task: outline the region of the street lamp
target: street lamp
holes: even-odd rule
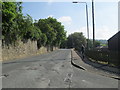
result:
[[[95,47],[95,29],[94,16],[94,1],[92,0],[92,15],[93,27],[93,50]]]
[[[86,21],[87,25],[87,33],[88,37],[87,42],[87,49],[89,49],[88,43],[89,39],[89,30],[88,17],[88,7],[86,2],[78,2],[74,1],[73,3],[84,3],[86,6],[86,17],[87,23]]]

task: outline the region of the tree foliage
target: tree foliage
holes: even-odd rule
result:
[[[95,40],[95,47],[101,46],[99,45],[101,44],[100,41]]]
[[[88,41],[89,49],[92,49],[93,47],[93,40],[89,39]],[[101,45],[100,41],[95,40],[94,46],[95,48]]]
[[[68,36],[67,44],[68,48],[74,48],[79,51],[80,50],[82,45],[86,46],[86,39],[83,35],[83,33],[76,32]]]
[[[49,45],[56,46],[60,46],[61,42],[66,39],[66,32],[64,30],[64,26],[62,26],[60,22],[59,22],[54,18],[50,17],[46,19],[39,19],[39,20],[36,24],[35,22],[35,26],[37,26],[41,31],[41,32],[45,34],[47,38],[47,40],[46,44]]]
[[[7,42],[10,41],[14,40],[12,41],[16,40],[16,36],[18,36],[13,34],[17,34],[15,33],[17,32],[15,28],[17,27],[15,27],[16,21],[15,20],[17,16],[17,11],[16,10],[17,6],[15,2],[3,2],[2,5],[2,33],[4,38]]]
[[[2,2],[2,29],[3,41],[4,41],[8,44],[10,44],[17,41],[18,40],[26,40],[30,39],[32,40],[36,40],[39,48],[42,46],[50,45],[53,46],[60,46],[61,42],[65,40],[66,38],[66,33],[64,29],[64,27],[61,23],[57,21],[57,19],[51,17],[44,19],[39,19],[37,22],[36,20],[33,24],[33,20],[31,16],[27,14],[26,16],[23,16],[22,11],[22,3],[20,2]]]

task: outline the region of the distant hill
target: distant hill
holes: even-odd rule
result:
[[[108,44],[107,40],[104,40],[100,39],[95,41],[99,41],[101,44],[101,46],[108,46]]]
[[[107,44],[107,40],[105,40],[99,39],[101,40],[96,40],[100,42],[102,43],[100,44]]]
[[[107,40],[101,39],[96,39],[96,41],[98,41],[102,44],[107,44],[108,43]],[[89,40],[94,41],[92,39]]]

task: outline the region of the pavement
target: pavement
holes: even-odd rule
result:
[[[118,88],[118,80],[100,75],[96,73],[92,73],[85,70],[80,69],[75,67],[71,64],[71,49],[60,49],[55,51],[41,55],[30,57],[18,60],[11,61],[7,62],[7,61],[2,63],[2,76],[0,76],[0,79],[2,79],[2,88],[11,88],[51,88],[51,89],[52,90],[52,88],[68,88],[70,90],[70,88]],[[5,89],[1,89],[3,90]]]
[[[120,80],[120,69],[106,65],[101,64],[90,61],[86,56],[83,60],[81,57],[80,52],[79,54],[76,50],[75,52],[72,48],[71,54],[72,56],[71,64],[72,62],[72,66],[73,64],[74,66],[83,70],[84,70],[94,73],[100,74],[100,75],[112,78]]]

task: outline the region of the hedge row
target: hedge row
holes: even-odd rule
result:
[[[119,52],[111,51],[98,51],[94,50],[90,50],[85,52],[88,57],[93,59],[97,61],[101,61],[106,62],[117,65],[119,65],[120,61],[119,58],[120,60],[120,54],[119,56],[120,53]]]

